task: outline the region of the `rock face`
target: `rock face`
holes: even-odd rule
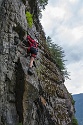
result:
[[[72,117],[74,114],[74,108],[72,102],[72,98],[68,92],[64,84],[64,79],[57,67],[50,59],[50,56],[47,51],[46,51],[44,42],[45,40],[45,35],[42,29],[42,27],[37,16],[37,2],[36,0],[30,1],[32,0],[0,0],[0,125],[54,125],[72,125]],[[34,76],[30,76],[27,74],[27,70],[29,65],[30,60],[30,56],[29,55],[26,59],[25,55],[26,53],[18,44],[18,47],[15,43],[15,36],[19,37],[19,41],[21,41],[26,31],[28,31],[32,37],[38,40],[39,42],[39,50],[37,58],[35,61],[36,63],[36,67],[33,67],[34,72]],[[34,19],[34,23],[32,27],[33,28],[29,28],[26,18],[25,13],[26,8],[30,13],[35,14]]]

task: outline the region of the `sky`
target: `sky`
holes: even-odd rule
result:
[[[44,30],[46,34],[46,37],[49,36],[51,37],[52,41],[62,47],[64,51],[65,55],[65,59],[67,60],[65,63],[66,67],[68,72],[70,72],[70,80],[66,80],[64,84],[69,92],[69,93],[74,94],[76,94],[83,93],[83,0],[48,0],[48,5],[47,5],[45,10],[42,11],[42,17],[41,22]]]

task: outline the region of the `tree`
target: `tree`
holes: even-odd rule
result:
[[[45,9],[45,7],[48,3],[48,0],[38,0],[38,1],[40,5],[41,10],[42,9]]]
[[[67,78],[69,78],[68,75],[69,77],[69,72],[68,74],[67,70],[65,66],[65,63],[63,62],[67,61],[63,59],[65,56],[63,49],[63,48],[56,44],[52,42],[51,38],[48,36],[46,40],[46,43],[49,51],[51,55],[51,57],[54,63],[56,63],[56,64],[58,67],[61,73]]]

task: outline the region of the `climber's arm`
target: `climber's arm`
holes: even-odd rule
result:
[[[28,46],[27,48],[23,42],[20,42],[21,49],[22,48],[26,50],[28,49]]]
[[[30,43],[34,43],[35,39],[34,41],[28,34],[27,39],[28,39]]]

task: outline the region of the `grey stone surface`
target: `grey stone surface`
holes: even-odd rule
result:
[[[61,74],[56,65],[45,56],[45,46],[41,45],[43,44],[43,40],[45,40],[45,35],[42,29],[42,27],[38,19],[38,17],[34,20],[38,21],[33,24],[32,28],[28,27],[28,26],[25,14],[25,10],[26,8],[30,9],[30,11],[34,12],[34,10],[31,10],[35,8],[36,7],[31,7],[29,4],[30,1],[26,0],[0,0],[0,125],[19,125],[20,122],[24,125],[72,125],[71,120],[72,119],[72,115],[74,115],[74,108],[72,104],[72,99],[66,88],[64,84],[64,78]],[[33,38],[39,41],[39,50],[38,55],[35,61],[36,63],[36,67],[37,68],[33,67],[34,72],[33,76],[28,75],[27,72],[30,61],[30,56],[26,57],[25,58],[26,51],[23,50],[19,45],[15,45],[14,37],[16,36],[20,39],[18,40],[21,41],[24,34],[27,30],[32,37]]]

